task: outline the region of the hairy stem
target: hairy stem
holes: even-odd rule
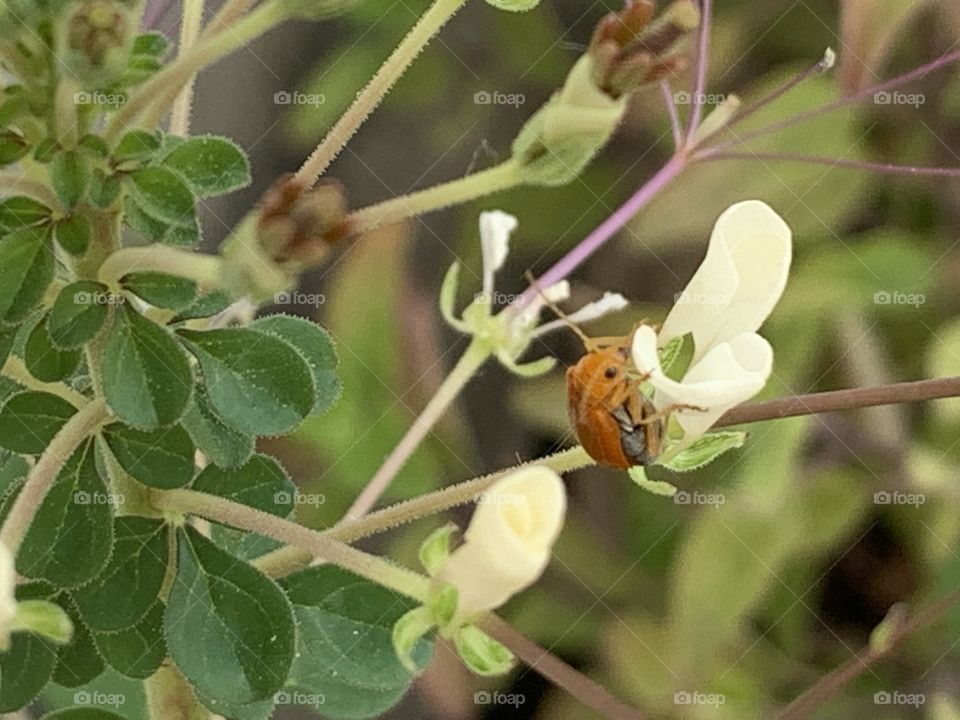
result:
[[[701,0],[701,17],[698,35],[698,45],[694,75],[692,109],[688,125],[686,138],[689,143],[694,137],[700,125],[702,119],[705,102],[704,92],[705,93],[709,61],[709,47],[712,18],[712,0]]]
[[[609,720],[643,720],[644,714],[618,699],[602,686],[578,671],[524,635],[500,617],[490,614],[479,623],[483,630],[512,651],[516,657],[545,678]]]
[[[361,235],[382,225],[394,223],[407,218],[415,217],[517,186],[522,180],[518,166],[511,159],[491,168],[436,186],[402,196],[355,211],[346,219],[351,231]]]
[[[123,248],[109,255],[99,269],[98,280],[111,287],[115,287],[124,276],[132,272],[156,272],[179,276],[193,280],[202,289],[211,289],[219,286],[221,277],[222,259],[215,255],[206,255],[161,244],[154,244],[149,246],[129,247]]]
[[[50,393],[58,396],[66,400],[79,409],[89,403],[86,397],[72,388],[61,382],[48,382],[37,380],[27,369],[22,359],[12,354],[7,359],[0,370],[0,374],[9,378],[26,388]]]
[[[28,196],[52,208],[59,208],[59,202],[54,194],[47,186],[42,183],[28,179],[23,174],[12,172],[0,172],[0,196],[11,195],[15,194]]]
[[[295,180],[313,186],[398,80],[431,40],[454,14],[465,4],[466,0],[436,0],[408,33],[390,56],[356,98],[350,107],[338,121],[298,171]]]
[[[216,14],[203,31],[203,36],[208,37],[216,34],[233,24],[250,11],[251,8],[256,4],[258,0],[226,0]]]
[[[87,437],[97,430],[109,418],[109,410],[101,398],[88,403],[72,416],[57,434],[29,472],[25,483],[0,530],[0,540],[15,556],[35,515],[65,463]]]
[[[199,37],[204,9],[204,0],[184,0],[182,7],[182,15],[178,53],[181,57],[188,53]],[[191,76],[177,97],[172,109],[170,125],[170,132],[175,135],[186,136],[189,132],[195,84],[195,76]]]
[[[353,520],[369,512],[412,454],[453,402],[465,386],[490,355],[489,348],[475,340],[468,347],[455,366],[410,428],[348,510],[345,517]]]
[[[156,491],[152,494],[153,504],[157,509],[192,514],[216,522],[259,534],[300,548],[316,556],[379,584],[420,601],[424,601],[429,589],[430,579],[382,558],[365,553],[330,537],[287,520],[227,499],[191,490]]]

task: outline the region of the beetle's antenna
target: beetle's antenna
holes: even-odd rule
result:
[[[529,283],[537,292],[547,307],[549,307],[557,316],[562,321],[567,325],[578,335],[587,351],[591,352],[596,349],[596,345],[592,339],[588,336],[544,293],[535,277],[529,269],[525,274]]]

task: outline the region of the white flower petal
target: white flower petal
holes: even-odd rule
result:
[[[481,498],[465,535],[465,543],[453,552],[439,575],[440,579],[453,584],[458,590],[458,614],[465,617],[500,606],[516,593],[534,583],[542,573],[549,561],[553,544],[562,528],[566,509],[566,493],[562,480],[553,470],[540,466],[533,466],[513,473],[493,485]]]
[[[480,229],[483,269],[483,291],[488,297],[492,295],[493,289],[493,275],[503,266],[509,251],[509,241],[511,234],[518,226],[518,221],[516,217],[499,210],[480,213]]]
[[[6,648],[9,642],[10,626],[16,615],[17,609],[17,603],[15,597],[16,575],[13,556],[5,545],[0,542],[0,648]]]
[[[527,329],[536,324],[540,313],[548,301],[555,304],[567,300],[570,295],[569,281],[563,280],[536,294],[517,314],[515,321],[520,328]]]
[[[792,251],[791,231],[782,218],[763,202],[752,200],[736,204],[727,209],[718,220],[713,231],[705,258],[665,321],[660,336],[661,347],[675,337],[692,333],[695,341],[694,361],[700,359],[713,347],[744,333],[754,333],[763,323],[781,296],[788,276]]]
[[[623,296],[618,293],[605,292],[600,300],[587,304],[572,314],[568,316],[569,322],[576,324],[583,324],[600,318],[607,314],[620,311],[627,307],[629,303]],[[536,335],[541,335],[565,326],[566,322],[562,320],[555,320],[540,326],[537,330]]]

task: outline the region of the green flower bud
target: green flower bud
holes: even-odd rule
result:
[[[519,164],[525,183],[553,186],[566,184],[576,178],[602,147],[606,144],[618,125],[626,109],[626,99],[612,97],[600,89],[594,81],[594,59],[586,54],[573,67],[562,89],[532,116],[514,141],[512,151],[513,158]]]
[[[59,20],[58,45],[63,58],[84,87],[97,87],[106,85],[117,79],[127,67],[139,24],[144,4],[142,0],[138,2],[124,2],[120,0],[84,0],[75,5]]]
[[[486,0],[489,4],[499,9],[514,12],[525,12],[531,10],[539,4],[540,0]]]

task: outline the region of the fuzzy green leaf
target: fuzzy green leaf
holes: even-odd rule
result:
[[[24,196],[13,196],[0,201],[0,233],[5,234],[21,228],[35,225],[45,222],[50,219],[52,211],[49,207],[31,198]]]
[[[105,664],[96,647],[92,634],[82,621],[76,609],[65,598],[61,598],[64,602],[65,609],[73,624],[73,636],[70,642],[58,649],[58,660],[53,676],[54,682],[66,688],[77,688],[93,681],[105,670]]]
[[[243,150],[231,141],[221,137],[205,136],[191,138],[179,144],[162,160],[162,164],[180,174],[187,182],[196,194],[202,197],[207,197],[225,194],[246,186],[251,182],[249,163]]]
[[[48,642],[28,633],[15,633],[12,637],[10,650],[0,654],[0,712],[15,712],[28,705],[47,683],[51,676],[56,663],[55,648]]]
[[[149,609],[145,616],[133,626],[117,632],[109,633],[95,633],[94,638],[98,648],[105,661],[120,674],[133,679],[145,679],[153,675],[160,666],[166,656],[166,647],[163,635],[164,604],[158,600]]]
[[[240,467],[232,469],[224,469],[209,464],[197,477],[192,487],[194,490],[226,498],[280,517],[287,517],[292,513],[297,489],[284,469],[274,458],[261,454],[256,454]]]
[[[75,407],[66,400],[56,395],[40,391],[24,391],[15,394],[9,398],[0,411],[0,447],[19,453],[28,454],[41,454],[63,426],[76,411]]]
[[[180,310],[186,308],[195,300],[197,293],[197,284],[186,278],[154,272],[135,272],[125,276],[120,280],[123,287],[155,307],[173,310]]]
[[[88,248],[92,233],[92,225],[85,215],[75,214],[58,221],[54,226],[54,239],[64,250],[75,256],[82,256]]]
[[[197,386],[193,400],[182,420],[182,425],[190,435],[196,445],[206,456],[210,462],[220,467],[231,468],[241,465],[247,461],[253,453],[255,441],[253,435],[245,434],[227,425],[211,405],[203,386]]]
[[[0,322],[15,324],[24,320],[43,297],[54,276],[54,257],[50,244],[49,233],[46,229],[34,227],[21,229],[6,236],[0,243],[0,267],[3,271],[0,275]]]
[[[104,324],[109,313],[109,301],[111,297],[106,286],[98,282],[85,280],[73,283],[64,287],[57,296],[47,320],[47,329],[54,345],[63,349],[72,349],[79,348],[94,338]]]
[[[193,478],[195,466],[194,462],[195,448],[189,435],[180,425],[149,431],[142,431],[116,422],[103,429],[103,437],[110,450],[122,468],[133,478],[146,485],[160,489],[171,489],[186,486]]]
[[[195,216],[195,202],[193,193],[183,180],[173,171],[163,167],[149,166],[137,170],[130,174],[130,189],[139,207],[151,217],[168,225],[176,225],[183,224]]]
[[[50,169],[51,183],[53,188],[64,207],[71,209],[77,205],[84,197],[90,184],[91,170],[89,162],[83,154],[75,150],[59,152],[53,159]]]
[[[47,329],[47,317],[45,316],[36,323],[28,336],[24,347],[23,358],[28,371],[37,379],[46,382],[53,382],[63,380],[71,376],[79,367],[83,354],[78,350],[66,350],[58,348],[54,343]]]
[[[741,431],[728,431],[722,430],[707,433],[698,439],[690,446],[662,464],[665,467],[676,472],[686,472],[700,468],[712,462],[721,455],[731,450],[742,447],[746,440],[748,433]]]

